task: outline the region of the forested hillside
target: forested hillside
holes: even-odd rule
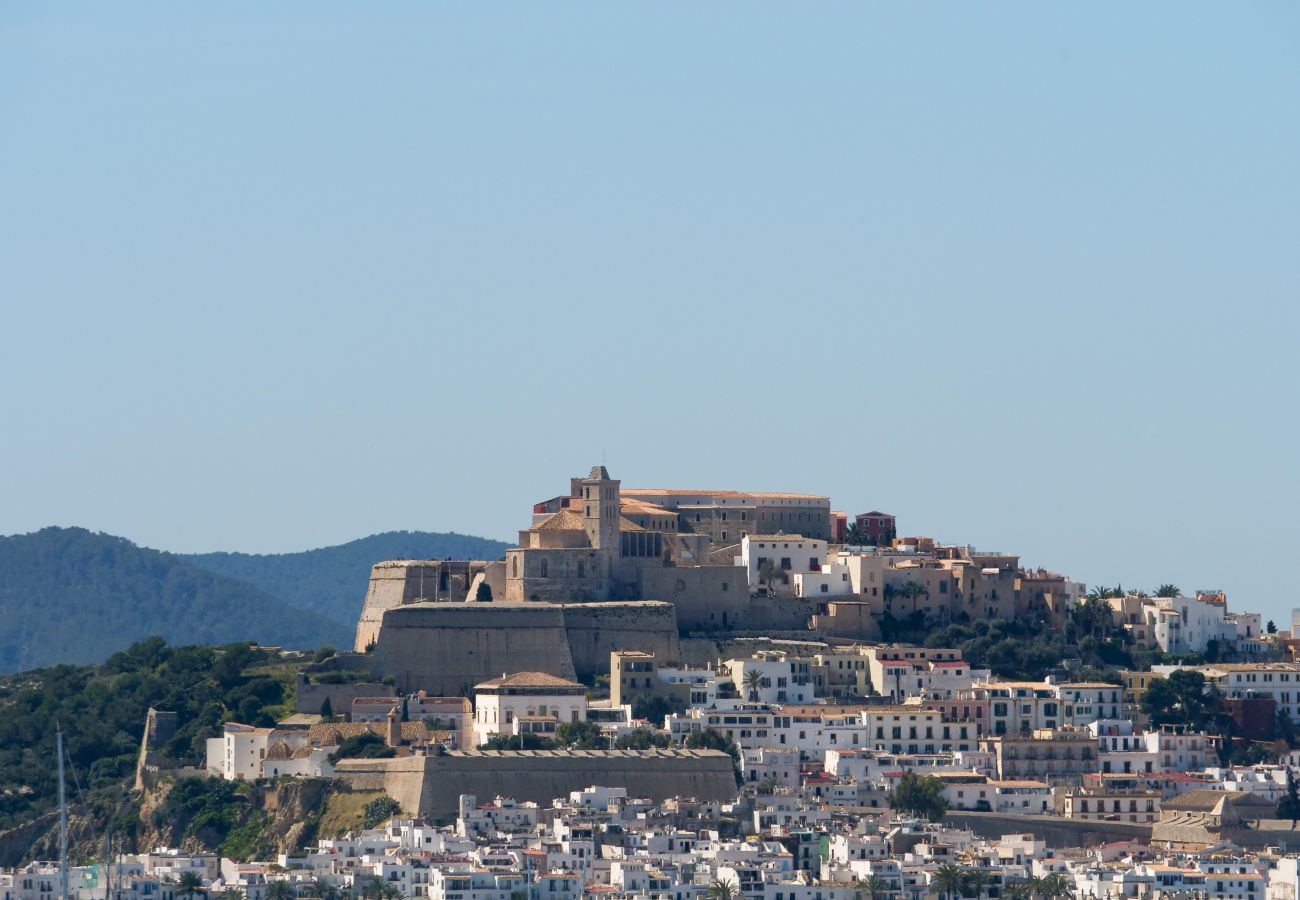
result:
[[[422,559],[478,559],[495,560],[502,557],[508,545],[499,541],[454,533],[436,533],[396,531],[369,536],[340,545],[293,553],[260,555],[222,552],[181,556],[186,560],[209,571],[251,583],[292,606],[318,613],[331,620],[354,626],[361,609],[372,564],[384,560],[401,558]]]
[[[77,528],[50,527],[34,533],[0,538],[0,672],[11,672],[62,663],[85,663],[101,660],[141,639],[155,634],[178,643],[219,644],[245,640],[312,648],[324,643],[350,644],[354,620],[339,621],[322,614],[308,615],[254,585],[200,568],[174,555],[137,546],[125,539]]]

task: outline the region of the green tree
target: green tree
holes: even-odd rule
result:
[[[388,795],[384,795],[366,803],[363,809],[363,824],[365,828],[373,828],[387,821],[401,813],[400,804]]]
[[[855,900],[879,900],[887,893],[887,885],[883,878],[877,874],[871,874],[866,878],[854,882]]]
[[[315,663],[319,663],[337,655],[336,647],[326,644],[317,649],[313,657]]]
[[[485,581],[479,583],[475,595],[476,602],[491,602],[493,599],[492,587]]]
[[[748,695],[748,699],[752,702],[758,702],[759,698],[759,689],[762,687],[763,677],[761,670],[755,668],[751,668],[744,671],[742,681]]]
[[[955,865],[948,863],[940,866],[933,875],[930,882],[932,888],[945,900],[951,900],[960,891],[962,883],[962,871]]]
[[[666,734],[660,734],[649,728],[638,728],[618,738],[615,744],[616,749],[644,750],[655,748],[667,748],[672,745],[671,738]]]
[[[758,569],[758,575],[760,583],[765,585],[770,589],[775,581],[779,581],[785,583],[789,583],[789,574],[781,567],[769,559],[762,562]]]
[[[940,779],[931,775],[918,775],[914,772],[907,772],[896,786],[891,797],[891,805],[895,810],[936,822],[942,819],[947,810],[947,804],[942,795],[943,784]]]
[[[988,873],[979,869],[973,869],[963,873],[961,884],[961,896],[979,900],[986,885],[990,879]]]
[[[853,546],[871,546],[875,544],[875,540],[871,537],[866,528],[855,522],[847,527],[843,540],[844,543]]]
[[[608,742],[597,723],[585,721],[562,723],[557,727],[557,745],[573,749],[603,749],[608,746]]]
[[[521,735],[496,735],[481,745],[480,749],[495,750],[529,750],[552,749],[556,746],[553,741],[535,734],[526,733]]]
[[[735,742],[715,729],[711,728],[705,728],[688,736],[683,745],[688,749],[707,749],[720,750],[729,754],[733,761],[733,772],[738,786],[743,784],[743,778],[740,768],[740,751]]]
[[[176,896],[191,898],[207,893],[202,876],[198,871],[187,870],[181,873],[177,885]]]
[[[1170,583],[1166,583],[1158,586],[1154,592],[1154,596],[1160,598],[1173,598],[1181,596],[1181,590],[1175,585]]]
[[[1269,634],[1275,634],[1278,632],[1278,628],[1273,620],[1268,620],[1266,627],[1266,632]]]
[[[395,749],[387,746],[386,741],[377,734],[367,731],[345,738],[336,750],[328,757],[332,765],[342,759],[349,758],[367,759],[390,758],[396,755]]]
[[[706,900],[735,900],[739,895],[735,883],[731,881],[722,879],[715,879],[710,884],[705,893]]]
[[[1279,800],[1276,809],[1276,814],[1278,818],[1291,820],[1291,829],[1294,830],[1300,815],[1300,797],[1297,793],[1297,786],[1293,775],[1288,768],[1287,777],[1286,794]]]
[[[1183,669],[1173,672],[1166,678],[1159,677],[1152,679],[1143,695],[1140,706],[1153,725],[1184,725],[1196,730],[1202,730],[1212,726],[1221,711],[1221,701],[1217,692],[1207,689],[1203,675],[1200,671]]]
[[[890,805],[899,812],[929,819],[932,823],[940,820],[948,810],[948,803],[944,799],[944,783],[932,775],[919,775],[915,773],[906,773],[894,787]]]
[[[375,876],[368,876],[361,880],[359,887],[354,879],[354,892],[368,900],[382,900],[384,892],[384,886],[382,880]]]
[[[1054,872],[1037,879],[1038,891],[1041,895],[1049,900],[1054,900],[1059,897],[1068,897],[1071,893],[1071,881],[1070,877],[1060,872]]]
[[[320,710],[321,720],[325,722],[332,722],[334,719],[334,712],[331,698],[327,695],[321,705]]]
[[[287,880],[281,879],[276,879],[268,883],[264,897],[268,900],[293,900],[294,896],[294,891],[291,885]]]
[[[319,900],[341,900],[341,892],[339,888],[327,879],[318,877],[306,886],[305,891]]]
[[[231,886],[223,889],[217,896],[222,900],[244,900],[245,896],[244,892],[235,887]]]

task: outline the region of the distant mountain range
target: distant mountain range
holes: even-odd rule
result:
[[[294,553],[263,555],[236,553],[210,553],[179,557],[205,570],[249,583],[293,606],[346,624],[349,630],[348,645],[363,603],[371,568],[375,562],[392,559],[500,559],[509,545],[503,542],[460,534],[395,531],[373,535],[340,545]]]
[[[0,674],[63,663],[96,662],[142,638],[159,634],[172,644],[199,643],[209,644],[248,640],[310,648],[326,643],[349,648],[373,563],[391,558],[500,558],[506,543],[456,534],[397,532],[375,535],[335,547],[278,555],[227,553],[180,555],[140,547],[125,539],[80,528],[51,527],[29,534],[0,537]]]

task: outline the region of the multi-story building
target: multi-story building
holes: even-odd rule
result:
[[[1148,751],[1155,755],[1156,770],[1162,772],[1191,772],[1200,771],[1217,762],[1217,755],[1213,741],[1207,733],[1190,730],[1182,726],[1166,725],[1145,732],[1142,736]]]
[[[1148,823],[1158,821],[1161,811],[1161,795],[1159,791],[1147,789],[1139,779],[1121,775],[1085,775],[1083,785],[1062,792],[1062,811],[1067,818],[1091,821],[1108,821],[1138,823]]]
[[[896,516],[876,510],[855,515],[854,520],[858,529],[866,538],[866,544],[874,546],[889,546],[897,536]]]
[[[586,720],[586,688],[579,683],[545,673],[522,672],[483,682],[475,686],[475,729],[478,742],[482,743],[495,736],[516,733],[515,720],[522,717],[532,720],[551,718],[558,724]]]
[[[754,589],[761,584],[780,593],[793,593],[796,588],[793,577],[815,573],[820,575],[826,556],[826,541],[796,533],[755,533],[744,536],[741,541],[740,564],[746,572],[749,586]],[[774,576],[765,576],[766,572],[773,572]],[[778,572],[782,577],[774,577]]]
[[[1300,723],[1300,663],[1269,662],[1265,663],[1216,664],[1198,667],[1208,682],[1216,687],[1222,696],[1229,699],[1249,699],[1263,697],[1271,698],[1275,702],[1277,711],[1284,713],[1294,722]]]
[[[993,753],[997,759],[998,773],[1001,779],[1019,780],[1024,779],[1044,780],[1051,784],[1077,784],[1082,775],[1096,772],[1098,751],[1095,737],[1086,729],[1071,727],[1038,729],[1029,734],[1010,733],[998,736],[987,737],[979,741],[979,748]]]
[[[782,651],[763,651],[748,659],[732,659],[724,663],[723,667],[729,674],[738,694],[751,702],[786,704],[801,704],[811,702],[813,698],[810,662],[807,658],[795,657],[788,658]]]
[[[623,497],[653,504],[676,515],[676,531],[705,534],[714,545],[735,544],[748,534],[797,533],[825,542],[832,538],[829,497],[810,494],[779,492],[751,492],[727,490],[629,489],[623,490]]]

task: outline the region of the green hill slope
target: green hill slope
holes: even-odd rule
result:
[[[248,640],[308,648],[327,642],[349,643],[353,622],[344,623],[319,615],[308,615],[253,585],[201,568],[174,555],[137,546],[124,539],[77,528],[48,528],[34,533],[0,537],[0,673],[56,664],[97,662],[149,635],[161,635],[171,642],[217,644]]]
[[[436,533],[397,531],[373,535],[340,545],[295,553],[259,555],[239,553],[211,553],[180,556],[185,560],[203,569],[252,584],[292,606],[317,613],[331,620],[354,626],[359,616],[373,563],[398,558],[425,559],[439,558],[495,560],[501,558],[509,545],[499,541],[453,533]]]

